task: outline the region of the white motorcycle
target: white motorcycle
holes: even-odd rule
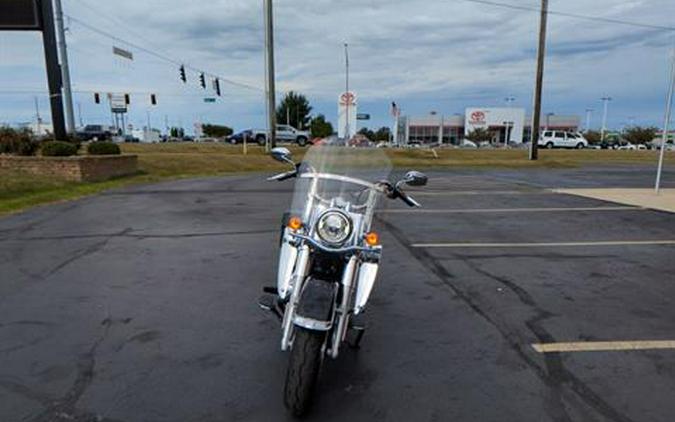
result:
[[[428,178],[423,174],[415,171],[408,172],[403,179],[394,184],[386,180],[390,170],[389,160],[381,149],[359,149],[340,146],[321,145],[310,148],[300,164],[293,163],[289,149],[274,148],[271,155],[277,160],[292,165],[294,170],[271,177],[267,180],[280,181],[297,178],[291,212],[285,216],[282,227],[277,286],[264,288],[268,295],[261,297],[260,306],[264,309],[273,312],[281,321],[282,332],[281,351],[291,351],[285,383],[284,400],[286,407],[296,416],[303,415],[309,409],[322,362],[326,355],[336,359],[342,344],[350,333],[352,347],[358,347],[365,329],[352,322],[352,317],[361,314],[366,307],[376,279],[382,251],[378,235],[371,227],[378,200],[381,195],[394,199],[400,199],[413,208],[421,206],[402,190],[403,185],[425,186]]]

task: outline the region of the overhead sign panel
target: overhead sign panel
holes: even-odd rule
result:
[[[123,49],[119,47],[113,46],[113,54],[124,58],[129,60],[133,60],[133,53],[127,50]]]
[[[41,30],[41,25],[38,0],[0,0],[0,30]]]

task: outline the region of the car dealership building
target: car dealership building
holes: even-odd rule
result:
[[[467,108],[463,116],[459,113],[452,115],[432,114],[425,116],[400,116],[398,120],[397,141],[398,145],[417,144],[436,144],[440,143],[459,145],[468,134],[477,129],[486,129],[493,135],[492,143],[503,144],[506,140],[510,143],[521,143],[529,141],[531,134],[531,117],[526,115],[525,109],[519,108]],[[581,119],[577,116],[566,116],[547,113],[542,116],[540,130],[547,129],[575,132],[579,131]]]

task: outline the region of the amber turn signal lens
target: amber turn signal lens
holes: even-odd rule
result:
[[[287,227],[293,230],[297,230],[301,229],[303,225],[302,221],[299,217],[295,217],[295,216],[290,218],[288,222]]]
[[[370,232],[365,235],[365,239],[366,243],[370,246],[377,246],[379,243],[379,235],[374,232]]]

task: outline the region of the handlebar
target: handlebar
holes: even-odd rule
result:
[[[421,207],[421,204],[403,191],[398,184],[394,185],[390,182],[385,180],[373,184],[360,180],[337,175],[325,174],[318,176],[315,172],[315,177],[322,177],[323,178],[359,184],[363,186],[367,189],[375,189],[386,195],[389,199],[400,199],[410,207]],[[295,170],[279,174],[268,178],[267,181],[283,181],[297,177],[303,177],[307,174],[313,174],[311,173],[304,173],[300,174],[300,167],[298,164]],[[317,197],[322,201],[329,202],[324,199],[319,197]]]

